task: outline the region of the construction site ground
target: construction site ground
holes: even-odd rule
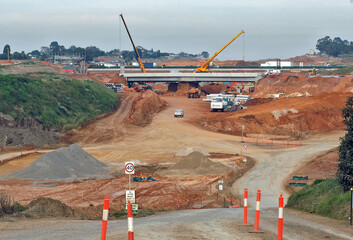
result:
[[[225,239],[272,239],[276,233],[277,206],[279,194],[283,194],[287,202],[290,191],[287,186],[288,177],[292,175],[317,155],[321,155],[339,145],[339,137],[344,136],[339,110],[351,92],[317,95],[310,97],[285,98],[253,105],[244,110],[233,113],[209,113],[209,103],[203,103],[201,99],[190,99],[182,95],[160,97],[166,104],[149,94],[146,99],[160,108],[149,112],[153,119],[149,124],[141,123],[139,119],[139,108],[145,106],[143,102],[139,105],[134,101],[143,93],[127,92],[122,94],[120,106],[117,110],[103,118],[91,122],[63,137],[61,144],[77,143],[97,159],[110,165],[114,174],[112,178],[71,182],[32,181],[6,178],[8,174],[25,168],[41,155],[51,150],[45,149],[27,150],[25,156],[17,157],[22,152],[1,153],[0,159],[5,160],[0,166],[0,190],[24,204],[41,196],[57,199],[70,206],[86,209],[93,219],[99,218],[101,210],[89,212],[89,205],[101,205],[105,195],[111,196],[111,211],[124,208],[125,191],[128,187],[128,177],[123,173],[124,161],[133,160],[137,163],[136,175],[151,176],[158,181],[152,182],[133,182],[131,187],[137,191],[137,201],[142,208],[165,209],[177,210],[181,199],[193,202],[181,202],[181,208],[200,208],[200,198],[205,198],[204,207],[221,207],[223,203],[214,205],[213,200],[218,180],[227,180],[228,171],[223,174],[208,172],[197,174],[183,172],[168,174],[168,168],[181,160],[174,155],[185,147],[200,146],[211,153],[211,159],[235,168],[241,173],[229,185],[225,184],[226,197],[241,201],[244,188],[249,188],[249,208],[253,211],[255,204],[255,196],[258,189],[262,190],[261,215],[266,221],[261,221],[260,226],[266,232],[262,235],[253,235],[240,226],[242,218],[242,209],[213,209],[190,210],[166,213],[137,220],[135,229],[140,239],[210,239],[210,236],[221,236]],[[327,237],[335,239],[351,239],[353,232],[343,221],[327,221],[291,210],[285,211],[287,221],[285,237],[289,239],[319,239]],[[240,138],[241,126],[246,123],[245,135],[267,137],[271,134],[272,139],[292,139],[291,132],[305,133],[299,146],[280,146],[260,145],[248,142],[246,151]],[[44,239],[29,229],[39,225],[41,220],[19,222],[27,231],[18,231],[4,222],[0,224],[0,229],[5,231],[7,239],[16,239],[22,234],[30,233],[28,239]],[[59,225],[69,233],[60,235],[63,240],[72,237],[69,232],[86,232],[82,229],[99,229],[99,222],[67,222],[58,221]],[[119,221],[113,222],[119,226],[112,232],[111,239],[123,239],[112,234],[121,235],[124,230]],[[47,228],[42,232],[55,235],[55,228],[49,222],[44,224]],[[132,106],[136,106],[136,123],[128,121]],[[91,235],[87,232],[77,239],[98,239],[99,232]],[[174,118],[174,109],[183,109],[185,118]],[[305,173],[309,175],[322,163],[317,160],[317,166],[313,165]],[[323,125],[319,128],[309,123],[313,118]],[[240,161],[240,152],[250,159],[247,163]],[[337,166],[332,164],[329,170],[333,172]],[[325,110],[329,112],[329,119],[324,115]],[[310,116],[310,112],[321,112]],[[299,122],[294,119],[305,119]],[[181,233],[189,232],[190,236]],[[263,127],[267,131],[260,131]]]

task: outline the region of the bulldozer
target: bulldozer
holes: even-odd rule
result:
[[[190,98],[200,98],[201,96],[201,89],[199,88],[192,88],[186,92],[187,97]]]

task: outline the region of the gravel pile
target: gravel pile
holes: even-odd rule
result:
[[[47,153],[43,155],[26,168],[10,175],[9,177],[30,179],[47,180],[58,180],[73,181],[82,178],[87,178],[108,173],[110,168],[104,163],[99,161],[82,149],[79,145],[74,144],[65,148],[61,148],[55,151]]]
[[[202,155],[206,156],[210,156],[209,152],[208,152],[203,148],[199,146],[195,146],[193,147],[186,147],[180,150],[175,156],[178,157],[185,157],[192,153],[198,151],[196,152],[200,152]]]

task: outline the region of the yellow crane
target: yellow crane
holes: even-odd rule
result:
[[[138,61],[142,72],[145,73],[146,73],[144,66],[142,62],[139,54],[136,48],[130,33],[124,19],[122,14],[120,14],[120,16],[123,22],[129,37],[133,46],[135,52],[135,56],[137,60]]]
[[[242,29],[242,31],[230,41],[223,47],[217,52],[201,66],[194,71],[194,73],[207,72],[209,71],[209,65],[212,60],[220,53],[230,44],[242,34],[245,33]]]

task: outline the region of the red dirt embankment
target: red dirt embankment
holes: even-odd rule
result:
[[[306,97],[286,98],[275,100],[271,102],[248,107],[248,109],[235,112],[225,113],[210,113],[202,118],[195,121],[197,125],[212,131],[220,132],[237,135],[241,134],[241,127],[244,123],[246,127],[246,134],[254,133],[259,134],[292,135],[293,133],[326,130],[343,129],[344,125],[341,116],[341,110],[349,96],[353,96],[353,93],[326,93],[318,96],[310,97]]]
[[[79,143],[83,144],[104,143],[111,143],[120,139],[126,134],[128,133],[130,124],[134,124],[136,126],[144,126],[151,122],[154,114],[162,109],[166,106],[166,102],[160,99],[158,95],[149,90],[145,93],[127,92],[120,95],[119,106],[115,111],[97,118],[82,125],[80,129],[70,131],[64,136],[60,140],[61,143]],[[132,120],[129,124],[128,118]],[[140,96],[144,95],[144,97]]]
[[[284,92],[286,96],[294,97],[301,96],[316,96],[328,92],[353,92],[353,76],[347,76],[343,77],[335,76],[329,76],[325,77],[319,76],[284,76],[279,77],[275,78],[266,78],[262,79],[257,83],[256,88],[256,92],[252,95],[254,98],[258,98],[267,97],[268,94],[272,94],[282,92]]]
[[[135,101],[133,105],[132,112],[128,119],[131,123],[137,126],[145,126],[149,124],[152,120],[154,114],[162,110],[167,105],[166,101],[162,100],[158,95],[150,90],[148,90],[139,98],[135,99]]]

